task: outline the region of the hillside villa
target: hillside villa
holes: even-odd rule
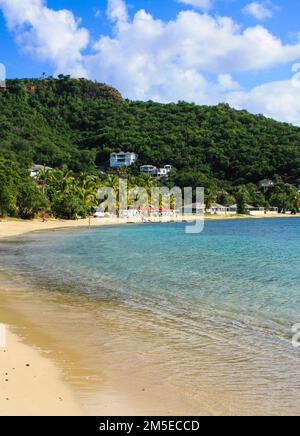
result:
[[[158,168],[152,165],[144,165],[140,167],[140,172],[146,174],[147,174],[153,177],[162,178],[167,178],[169,175],[172,169],[172,166],[170,165],[165,165],[164,167],[160,168]]]
[[[151,165],[144,165],[140,167],[140,172],[144,174],[151,175],[149,176],[154,176],[155,172],[156,174],[157,168],[158,167]]]

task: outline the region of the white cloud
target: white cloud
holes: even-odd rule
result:
[[[244,13],[252,16],[259,20],[264,20],[273,16],[274,8],[271,4],[257,2],[255,1],[245,6],[243,10]]]
[[[213,17],[193,11],[181,11],[174,20],[166,22],[155,18],[144,10],[139,10],[131,20],[127,17],[125,26],[118,27],[113,37],[102,36],[94,46],[95,53],[85,58],[86,66],[91,76],[112,84],[121,90],[126,97],[136,99],[157,99],[165,102],[184,98],[198,102],[208,103],[216,101],[216,89],[224,90],[224,81],[227,80],[227,87],[233,86],[228,76],[243,71],[256,71],[292,61],[300,57],[300,43],[293,45],[285,45],[261,25],[243,29],[228,17]],[[222,79],[213,83],[206,78],[207,74],[214,75]],[[122,13],[119,20],[124,24],[125,20]],[[112,10],[110,14],[119,15]]]
[[[255,87],[248,92],[246,91],[233,92],[227,96],[227,100],[230,104],[239,109],[247,108],[251,113],[262,113],[265,115],[278,120],[300,125],[300,86],[296,87],[292,80],[287,80],[285,81],[276,81],[268,83]]]
[[[186,5],[191,6],[198,9],[204,10],[208,10],[212,8],[213,6],[213,0],[177,0],[178,2]]]
[[[41,59],[50,61],[54,64],[56,72],[60,72],[83,76],[105,82],[118,88],[126,98],[146,100],[151,99],[163,102],[182,100],[191,101],[202,104],[216,104],[220,102],[228,102],[236,107],[266,114],[275,118],[300,124],[300,91],[291,87],[291,81],[272,82],[257,86],[249,91],[243,89],[237,81],[240,72],[258,71],[295,61],[300,58],[300,41],[293,44],[285,44],[261,25],[243,28],[230,17],[215,17],[191,10],[181,11],[176,18],[169,21],[158,20],[142,9],[130,17],[124,0],[108,0],[107,16],[114,26],[113,36],[102,35],[86,54],[85,50],[90,42],[89,33],[74,16],[72,12],[65,10],[55,11],[47,7],[46,2],[39,0],[0,0],[0,6],[4,13],[8,27],[15,32],[17,40],[23,49]]]
[[[218,83],[221,89],[225,91],[229,91],[240,90],[241,88],[240,84],[238,82],[234,81],[231,75],[229,74],[220,74],[218,77]]]
[[[116,23],[119,30],[122,30],[122,28],[126,27],[129,18],[126,3],[122,0],[108,0],[107,13],[108,18],[112,21]]]
[[[78,76],[87,74],[83,67],[82,58],[83,60],[82,50],[87,47],[89,39],[89,34],[87,30],[80,27],[80,22],[74,17],[73,13],[67,10],[63,10],[55,11],[48,8],[43,0],[0,0],[0,6],[4,14],[8,28],[16,34],[17,41],[24,51],[31,54],[44,61],[51,61],[54,65],[57,72],[65,72]]]

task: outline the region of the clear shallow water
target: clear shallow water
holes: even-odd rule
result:
[[[97,331],[101,335],[108,321],[110,326],[107,338],[108,361],[114,355],[114,368],[121,371],[120,358],[129,363],[135,340],[139,352],[131,366],[134,373],[142,363],[151,366],[151,371],[163,374],[168,385],[195,404],[206,401],[210,410],[223,413],[271,413],[300,414],[300,351],[291,346],[291,327],[300,320],[300,219],[276,219],[212,221],[206,222],[204,234],[186,235],[184,224],[142,225],[39,233],[0,244],[1,265],[48,293],[61,293],[68,297],[85,296],[87,304],[85,309],[91,316],[92,340],[86,345],[91,347],[97,343]]]

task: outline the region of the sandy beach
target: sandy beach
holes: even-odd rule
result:
[[[24,344],[18,336],[12,332],[14,326],[5,325],[5,332],[6,340],[5,347],[0,347],[0,372],[1,376],[0,383],[0,416],[83,416],[85,412],[76,399],[71,389],[65,382],[59,368],[49,359],[43,356],[40,351]],[[0,238],[17,236],[29,232],[41,230],[48,230],[63,227],[83,226],[89,224],[88,220],[72,222],[56,221],[50,221],[43,223],[38,220],[29,221],[9,220],[0,220]]]
[[[86,415],[86,411],[79,402],[71,386],[65,381],[63,372],[55,360],[47,358],[47,349],[40,350],[24,343],[23,339],[16,334],[15,330],[19,331],[23,321],[21,313],[19,319],[18,312],[6,312],[6,300],[0,299],[0,326],[5,325],[6,341],[5,347],[0,347],[1,358],[0,363],[0,372],[1,376],[0,385],[1,396],[0,401],[0,416],[39,416],[43,415],[50,416],[79,416]],[[50,220],[44,222],[37,220],[28,221],[7,219],[0,219],[0,239],[19,236],[30,232],[52,230],[56,229],[95,226],[115,225],[125,224],[126,220],[106,219],[97,219],[72,221]],[[128,398],[121,399],[108,392],[98,398],[102,406],[96,410],[98,414],[118,415],[127,414],[144,414],[144,409],[136,404],[132,404]],[[1,310],[9,320],[6,324],[4,319],[1,315]],[[135,221],[139,223],[140,219]]]
[[[53,416],[75,416],[84,414],[82,410],[71,391],[62,380],[61,374],[58,368],[49,360],[41,356],[40,352],[23,344],[18,337],[7,329],[5,348],[0,347],[0,372],[1,376],[0,383],[0,416]]]
[[[64,379],[62,370],[54,361],[45,357],[45,353],[22,342],[21,338],[15,334],[14,326],[21,323],[15,323],[12,318],[6,327],[6,342],[5,347],[0,348],[1,357],[0,362],[0,389],[1,393],[0,400],[0,416],[13,415],[45,415],[49,416],[64,415],[83,415],[87,413],[79,403],[72,389]],[[100,226],[126,223],[120,220],[108,219],[100,219],[69,221],[61,221],[51,220],[44,222],[37,220],[30,221],[10,220],[1,219],[0,224],[0,238],[19,236],[29,232],[88,226]],[[108,413],[112,414],[114,410],[124,414],[125,409],[118,399],[116,403],[108,397],[102,398],[103,414]],[[285,217],[291,217],[288,215],[269,215],[268,218]],[[239,217],[217,216],[210,219],[238,218]],[[134,405],[130,410],[130,414],[138,414]],[[5,322],[1,317],[0,311],[0,324]],[[265,218],[260,215],[252,218]],[[5,301],[2,305],[5,312]],[[101,410],[97,411],[101,414]]]
[[[7,237],[18,236],[29,232],[69,228],[106,226],[128,224],[142,224],[141,218],[132,218],[129,220],[118,218],[105,218],[101,219],[93,218],[91,220],[87,219],[73,220],[75,221],[59,220],[47,220],[45,223],[38,219],[32,220],[27,220],[0,219],[0,238]],[[175,217],[169,218],[160,218],[160,222],[175,222],[179,220]]]
[[[40,220],[20,220],[2,219],[0,222],[0,238],[5,237],[9,237],[16,236],[35,231],[44,230],[51,230],[60,228],[87,227],[91,224],[91,226],[108,225],[116,224],[116,220],[110,219],[104,219],[100,221],[99,219],[92,219],[90,223],[88,219],[72,221],[54,220],[50,220],[43,222]]]
[[[87,219],[82,219],[74,221],[60,220],[47,220],[45,223],[37,219],[28,221],[24,220],[0,219],[0,238],[16,236],[35,231],[44,230],[52,230],[62,228],[91,227],[115,225],[130,224],[137,224],[142,223],[141,218],[132,218],[129,220],[117,218],[110,218],[98,219],[92,218],[91,220]],[[273,218],[291,218],[291,215],[287,214],[270,214],[266,215],[262,214],[243,216],[232,215],[226,214],[228,215],[206,215],[204,220],[241,219],[245,219],[250,218],[254,219]],[[195,216],[189,216],[185,215],[184,218],[169,217],[160,218],[157,222],[178,222],[196,219]],[[300,216],[300,215],[294,215],[293,217]]]

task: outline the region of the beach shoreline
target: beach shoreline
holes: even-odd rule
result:
[[[23,338],[19,334],[20,327],[17,318],[17,313],[9,317],[9,321],[6,320],[8,311],[6,299],[0,298],[0,324],[5,343],[0,343],[0,371],[1,375],[0,384],[0,416],[84,416],[86,413],[73,390],[64,379],[63,371],[55,361],[45,356],[45,351],[37,348],[24,342]],[[1,219],[0,224],[0,240],[9,237],[15,237],[39,230],[47,231],[77,225],[78,221],[71,223],[54,220],[43,223],[39,220],[28,221],[9,219]]]
[[[8,383],[2,376],[1,385],[0,416],[38,416],[42,415],[53,416],[61,415],[82,416],[91,414],[106,415],[137,415],[144,416],[148,409],[158,414],[153,408],[153,403],[142,397],[136,402],[133,396],[120,388],[119,392],[102,389],[98,390],[98,407],[91,410],[82,400],[79,390],[67,379],[62,359],[56,359],[56,345],[47,341],[39,333],[39,323],[33,312],[33,320],[30,319],[19,303],[15,304],[14,297],[14,284],[12,284],[12,292],[6,289],[6,284],[10,286],[11,278],[7,275],[0,277],[1,281],[5,282],[4,287],[5,292],[0,299],[0,323],[6,326],[7,341],[6,348],[0,348],[0,352],[7,358],[0,361],[0,374],[8,374]],[[52,220],[45,222],[38,220],[26,221],[11,219],[1,219],[0,224],[0,239],[13,238],[35,232],[53,231],[64,229],[81,229],[90,227],[98,227],[128,224],[126,220],[99,219],[70,221]],[[69,350],[65,349],[65,353],[75,366],[80,366],[80,356],[69,356]],[[143,224],[139,219],[129,224]],[[30,338],[24,336],[23,331],[29,332]],[[28,367],[24,363],[25,359],[30,366]],[[27,383],[22,383],[24,377]],[[24,296],[26,291],[24,286]],[[171,220],[162,220],[168,222]]]
[[[56,361],[45,356],[45,350],[39,349],[25,343],[15,327],[23,322],[12,317],[7,324],[7,341],[6,348],[0,347],[0,352],[3,357],[0,361],[0,371],[2,375],[0,383],[1,387],[0,416],[29,415],[33,416],[44,415],[50,416],[63,415],[81,416],[87,413],[81,405],[76,393],[64,378],[62,369]],[[67,221],[50,220],[44,223],[40,220],[26,221],[6,219],[0,221],[0,239],[20,236],[32,232],[76,228],[108,226],[126,224],[126,220],[102,219]],[[107,412],[103,405],[109,404],[110,415],[113,411],[124,415],[124,405],[118,400],[110,399],[108,392],[107,398],[103,393],[99,407],[99,414]],[[291,215],[277,215],[240,217],[236,216],[220,216],[204,217],[209,219],[272,218],[291,218]],[[141,410],[133,406],[130,412],[134,414],[141,414]],[[0,308],[5,311],[6,303],[4,298],[1,302]],[[162,222],[176,222],[176,219],[166,219]],[[137,220],[131,224],[141,224],[141,220]],[[5,322],[1,317],[1,309],[0,312],[0,324]],[[188,220],[192,217],[184,217]]]
[[[85,414],[72,391],[63,380],[61,372],[57,366],[50,360],[42,356],[39,350],[24,344],[18,336],[11,331],[11,328],[6,328],[6,342],[5,347],[0,347],[1,358],[0,361],[0,371],[1,375],[0,384],[1,397],[0,398],[0,416],[77,416]]]
[[[99,219],[99,218],[71,220],[59,220],[51,219],[44,222],[39,219],[30,220],[12,219],[5,218],[0,220],[0,238],[19,236],[36,231],[65,229],[78,228],[90,228],[116,225],[143,224],[143,223],[140,217],[138,218],[125,219],[119,218],[107,218]],[[227,220],[250,219],[265,219],[288,218],[295,218],[300,217],[300,215],[281,214],[266,214],[236,215],[232,215],[228,214],[224,215],[205,215],[203,220]],[[203,219],[203,215],[198,216],[194,215],[185,215],[178,217],[165,217],[153,220],[152,223],[172,223],[189,222],[199,218]]]

